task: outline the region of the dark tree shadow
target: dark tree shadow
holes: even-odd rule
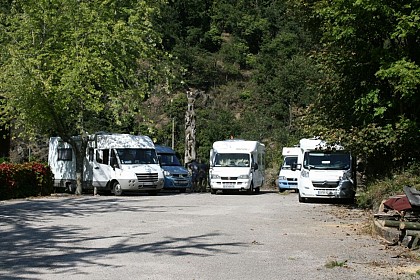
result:
[[[22,279],[21,275],[32,275],[29,279],[42,279],[43,274],[36,274],[37,268],[46,269],[57,276],[63,273],[82,274],[79,266],[93,265],[103,267],[118,267],[118,264],[110,264],[104,263],[104,256],[111,259],[112,256],[137,252],[160,255],[181,256],[190,255],[205,257],[217,254],[232,254],[229,249],[240,246],[247,246],[247,244],[235,242],[218,243],[214,237],[221,234],[212,232],[206,234],[185,236],[181,238],[169,236],[151,243],[138,243],[139,237],[152,234],[141,228],[138,232],[126,235],[89,236],[89,228],[74,225],[62,226],[53,225],[47,226],[58,217],[80,217],[116,211],[147,213],[173,211],[166,206],[159,206],[153,207],[141,205],[141,199],[124,200],[124,205],[117,202],[123,198],[106,197],[99,200],[91,197],[82,197],[80,198],[40,199],[10,203],[0,202],[0,279]],[[84,244],[98,244],[94,241],[106,242],[117,237],[120,241],[108,247],[100,247],[81,245]],[[189,206],[170,206],[169,208],[184,208]]]

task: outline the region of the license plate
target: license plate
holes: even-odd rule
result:
[[[224,184],[223,187],[226,188],[233,188],[236,186],[233,184]]]
[[[336,195],[337,191],[335,190],[319,190],[318,193],[318,195],[327,196],[331,196]]]

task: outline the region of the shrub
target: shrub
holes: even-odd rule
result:
[[[20,164],[0,163],[0,200],[33,196],[48,195],[52,193],[53,189],[53,175],[49,167],[41,163],[32,162],[28,163]]]
[[[391,196],[399,194],[404,194],[403,187],[406,186],[410,186],[414,187],[418,190],[420,190],[420,165],[413,165],[408,169],[404,171],[397,173],[393,174],[391,177],[375,181],[368,184],[365,191],[360,193],[357,198],[357,202],[360,207],[374,209],[372,210],[377,210],[383,200],[387,199]]]

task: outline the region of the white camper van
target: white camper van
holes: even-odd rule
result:
[[[280,169],[278,177],[278,187],[280,192],[287,190],[293,190],[298,191],[298,180],[300,173],[300,171],[296,169],[292,170],[292,165],[297,164],[299,154],[301,153],[301,149],[298,147],[283,147],[282,151],[283,159],[283,163]]]
[[[264,182],[264,164],[265,146],[257,141],[250,141],[235,139],[230,140],[220,141],[214,142],[210,154],[210,160],[209,181],[212,195],[218,190],[242,190],[251,195],[254,190],[258,193]]]
[[[299,202],[304,202],[309,198],[331,198],[354,199],[356,187],[355,174],[354,175],[353,160],[351,154],[341,146],[337,145],[331,146],[319,139],[300,139],[300,146],[301,152],[298,157],[298,163],[291,169],[296,169],[300,171],[300,175],[298,180]]]
[[[98,190],[111,191],[116,195],[120,195],[124,192],[133,191],[145,191],[152,195],[158,193],[163,187],[164,179],[163,172],[160,166],[153,142],[148,136],[137,136],[126,134],[94,134],[90,138],[84,160],[83,189],[90,189],[94,187]],[[49,151],[48,162],[54,175],[54,186],[57,188],[63,188],[69,191],[73,191],[76,186],[76,160],[75,155],[69,143],[64,142],[58,137],[51,137],[49,144]]]

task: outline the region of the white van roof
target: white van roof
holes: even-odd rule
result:
[[[301,153],[301,149],[298,147],[283,147],[282,151],[282,155],[285,156],[297,156]]]
[[[96,136],[94,141],[96,145],[96,148],[100,149],[125,148],[134,148],[151,149],[155,148],[153,141],[147,136],[141,135],[119,134],[100,134]]]
[[[328,145],[327,142],[324,141],[320,139],[313,138],[311,139],[301,139],[300,142],[300,148],[303,150],[322,150],[330,148],[332,148],[336,150],[341,150],[345,149],[341,146],[339,145]]]
[[[244,140],[240,139],[229,139],[231,140],[218,141],[214,142],[213,145],[213,149],[218,152],[228,152],[233,153],[248,152],[256,151],[259,146],[263,151],[265,147],[265,145],[257,141]]]

